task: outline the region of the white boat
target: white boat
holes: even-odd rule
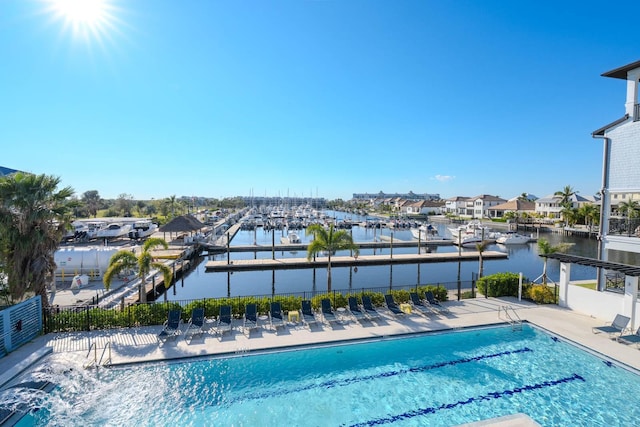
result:
[[[71,229],[67,230],[63,237],[63,240],[78,239],[86,236],[88,229],[87,225],[83,222],[78,221],[74,221],[71,225]]]
[[[468,224],[460,226],[456,228],[449,228],[449,231],[452,235],[453,243],[457,245],[459,244],[464,247],[474,247],[475,244],[483,241],[488,242],[495,242],[497,237],[497,233],[492,231],[489,227],[485,226],[479,221],[470,221]]]
[[[453,243],[455,245],[459,245],[463,247],[471,248],[475,248],[475,245],[483,242],[482,237],[477,235],[473,233],[467,233],[454,238]]]
[[[107,226],[107,223],[103,221],[97,221],[93,222],[88,222],[87,238],[90,240],[96,239],[98,237],[98,233],[99,231]]]
[[[131,224],[126,224],[114,222],[103,228],[97,232],[97,239],[114,239],[123,237],[127,236],[129,231],[131,231]]]
[[[294,232],[290,232],[286,237],[282,236],[280,240],[282,244],[300,244],[301,240],[298,234]]]
[[[430,224],[424,224],[417,228],[411,228],[410,230],[412,234],[413,238],[424,241],[427,240],[431,240],[438,237],[438,233],[437,229]]]
[[[505,245],[516,244],[524,244],[530,242],[530,237],[514,232],[504,232],[496,239],[496,243]]]
[[[130,238],[143,239],[150,236],[158,230],[158,225],[154,223],[148,219],[143,219],[135,222],[134,223],[131,231],[128,232]]]

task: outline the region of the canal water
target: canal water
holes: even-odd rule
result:
[[[326,268],[294,270],[235,272],[205,272],[205,265],[207,260],[226,260],[228,255],[203,256],[195,268],[181,280],[167,294],[167,300],[186,300],[190,299],[319,291],[326,291],[327,273]],[[339,290],[384,287],[398,287],[420,284],[442,284],[450,289],[456,289],[458,280],[469,283],[479,267],[478,261],[464,261],[386,266],[350,267],[332,267],[332,290]],[[525,278],[535,281],[542,273],[544,259],[538,255],[537,243],[505,246],[493,243],[487,247],[487,251],[500,251],[508,254],[508,260],[485,260],[483,274],[488,275],[500,272],[522,273]],[[597,257],[597,243],[595,238],[569,236],[553,233],[540,233],[539,237],[546,239],[553,245],[563,242],[573,244],[567,253],[593,258]],[[272,242],[280,243],[280,237],[286,236],[286,230],[265,231],[260,227],[254,231],[239,231],[231,241],[231,245],[256,245],[271,247]],[[380,239],[381,234],[390,238],[392,231],[388,229],[379,229],[354,226],[350,231],[355,242],[369,242]],[[595,268],[577,265],[572,265],[571,280],[595,280],[596,274]],[[274,254],[269,250],[258,252],[233,252],[229,254],[230,260],[243,259],[271,259]],[[548,277],[555,282],[559,280],[559,261],[548,260]],[[456,225],[442,222],[432,222],[442,237],[451,238],[448,228]],[[295,252],[282,251],[275,252],[275,258],[295,257],[306,258],[306,251]],[[393,240],[413,240],[410,230],[393,230]],[[340,212],[328,212],[338,220],[348,218],[354,221],[362,221],[366,218]],[[431,251],[437,253],[458,252],[457,246],[432,246]],[[390,248],[361,250],[361,254],[390,255]],[[393,248],[393,254],[417,252],[418,248]],[[304,244],[310,241],[311,236],[305,236],[305,230],[297,230]],[[337,252],[338,256],[349,255],[349,251]],[[476,251],[462,248],[463,251]]]

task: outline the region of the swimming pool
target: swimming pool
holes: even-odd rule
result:
[[[31,380],[52,374],[60,386],[31,400],[42,409],[25,417],[19,425],[125,425],[129,426],[272,425],[277,424],[323,426],[419,425],[448,426],[516,413],[524,412],[543,426],[632,426],[640,419],[640,406],[620,404],[631,396],[640,396],[640,377],[616,364],[599,358],[527,324],[522,331],[512,331],[510,327],[493,327],[379,340],[251,355],[88,371],[83,369],[69,370],[69,361],[53,360],[31,374]]]

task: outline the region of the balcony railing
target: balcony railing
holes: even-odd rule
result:
[[[609,228],[608,235],[616,235],[630,237],[636,237],[640,238],[640,218],[611,218],[609,221]]]

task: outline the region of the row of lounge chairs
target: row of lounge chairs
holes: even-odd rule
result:
[[[314,312],[310,300],[302,300],[299,319],[303,324],[310,326],[319,323],[316,313],[327,323],[344,321],[346,316],[350,316],[357,321],[379,319],[380,315],[368,295],[362,295],[362,306],[353,295],[348,297],[348,307],[340,314],[333,309],[330,299],[322,299],[319,313]],[[203,308],[194,308],[184,333],[180,328],[182,311],[178,309],[169,311],[167,320],[158,336],[160,342],[176,338],[183,333],[186,340],[203,334],[206,320]],[[432,293],[427,293],[424,300],[420,299],[417,293],[410,293],[412,305],[418,313],[440,313],[448,311],[435,298]],[[242,333],[249,333],[260,326],[256,303],[246,304],[242,322]],[[219,317],[212,324],[215,328],[216,333],[222,335],[226,332],[232,330],[232,306],[226,305],[220,307]],[[268,321],[270,328],[275,330],[286,325],[280,302],[271,302],[268,317]],[[393,313],[397,315],[405,314],[394,300],[392,295],[385,295],[386,306]]]
[[[634,344],[640,347],[640,328],[637,329],[635,333],[623,335],[630,321],[629,317],[619,314],[617,314],[612,322],[605,325],[591,328],[593,333],[604,333],[620,342],[627,344]]]

